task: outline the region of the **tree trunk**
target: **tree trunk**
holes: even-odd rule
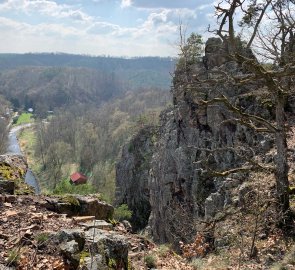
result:
[[[276,168],[275,176],[276,180],[278,207],[283,221],[286,217],[285,216],[286,212],[288,212],[289,208],[289,194],[288,190],[289,188],[288,171],[289,169],[287,159],[287,143],[285,127],[284,103],[284,97],[279,94],[277,98],[276,115],[276,119],[278,131],[276,132],[275,136],[277,151],[277,156],[275,160]]]

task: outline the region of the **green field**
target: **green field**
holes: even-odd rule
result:
[[[34,149],[36,140],[36,136],[35,131],[33,127],[28,127],[30,128],[25,128],[20,131],[18,135],[19,142],[22,152],[24,152],[27,158],[28,164],[29,162],[29,166],[35,174],[36,173],[40,170],[40,163],[35,159],[34,154]]]
[[[17,125],[19,125],[33,122],[32,115],[33,117],[32,113],[22,113],[18,118],[16,124]]]

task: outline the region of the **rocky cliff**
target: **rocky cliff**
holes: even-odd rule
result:
[[[150,192],[149,188],[150,168],[151,160],[154,149],[154,144],[157,139],[158,128],[149,126],[142,129],[132,138],[128,144],[123,147],[122,154],[122,159],[117,163],[116,168],[117,190],[116,195],[117,204],[127,204],[133,212],[133,215],[131,221],[133,225],[133,229],[136,230],[142,229],[147,226],[151,210],[150,205]]]
[[[145,218],[149,213],[149,222],[154,240],[158,242],[166,242],[177,243],[181,241],[191,241],[197,230],[194,220],[204,220],[212,218],[220,210],[229,205],[237,203],[238,198],[237,189],[241,187],[248,177],[248,172],[233,173],[228,177],[222,177],[215,172],[223,172],[230,169],[240,167],[259,154],[269,151],[273,143],[272,137],[254,133],[251,129],[239,124],[234,114],[220,103],[210,103],[205,106],[203,101],[208,101],[218,96],[225,95],[231,103],[243,108],[244,113],[250,112],[271,119],[272,115],[272,107],[266,102],[261,101],[267,99],[262,85],[250,83],[242,86],[238,86],[225,76],[229,74],[237,76],[245,74],[244,68],[226,57],[225,45],[216,39],[209,40],[206,44],[206,54],[202,62],[187,66],[178,66],[173,79],[173,107],[162,112],[160,125],[157,138],[152,149],[147,142],[151,140],[147,131],[138,134],[135,140],[131,140],[128,147],[133,149],[132,154],[128,154],[125,146],[117,171],[117,184],[122,191],[117,197],[119,202],[128,204],[135,213],[134,220],[141,216],[145,207],[150,210],[144,212]],[[145,155],[150,156],[144,170],[133,164],[141,164]],[[137,201],[141,201],[137,208]],[[242,53],[249,55],[247,51]]]

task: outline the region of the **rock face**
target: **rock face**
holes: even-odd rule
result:
[[[220,104],[202,105],[201,100],[209,100],[223,94],[234,104],[241,106],[245,112],[250,112],[265,117],[271,118],[271,110],[264,106],[257,106],[253,99],[260,98],[251,93],[263,88],[259,85],[249,85],[237,87],[226,81],[217,84],[201,83],[201,81],[223,79],[226,73],[238,75],[243,73],[242,68],[224,56],[225,46],[220,40],[212,40],[211,44],[207,49],[206,58],[212,60],[207,66],[203,63],[197,63],[189,68],[186,75],[178,66],[173,81],[173,107],[162,112],[158,138],[154,148],[145,147],[150,139],[146,136],[139,135],[129,143],[129,147],[134,149],[132,154],[127,153],[126,146],[123,150],[122,158],[117,168],[117,186],[121,187],[118,197],[141,216],[143,212],[136,207],[136,202],[140,197],[145,199],[140,201],[150,207],[149,227],[151,227],[154,241],[176,243],[180,241],[191,241],[195,234],[196,230],[192,225],[192,219],[204,219],[212,217],[225,206],[232,202],[231,190],[243,183],[247,175],[240,173],[233,174],[231,178],[217,177],[211,171],[222,171],[240,166],[245,162],[245,158],[253,159],[253,153],[249,149],[271,139],[258,134],[247,128],[238,124],[233,114],[227,110],[225,106]],[[146,150],[151,159],[143,173],[133,164],[141,162],[134,157],[142,158]],[[213,59],[216,59],[222,57],[220,63],[214,63]],[[221,65],[218,70],[215,65]],[[136,144],[137,140],[143,143]],[[193,83],[194,87],[189,86]]]
[[[150,206],[149,197],[150,197],[148,180],[150,177],[151,159],[154,148],[154,143],[157,137],[157,128],[153,127],[145,127],[131,139],[129,143],[123,147],[122,154],[122,159],[116,164],[116,180],[118,189],[116,193],[116,205],[125,204],[129,205],[129,209],[133,211],[132,220],[131,220],[134,230],[142,229],[147,225],[150,213]]]
[[[246,174],[239,173],[232,175],[232,179],[214,176],[210,171],[224,171],[242,166],[246,158],[253,159],[253,154],[249,149],[258,145],[261,141],[270,139],[258,134],[234,121],[235,116],[221,104],[201,105],[200,100],[210,100],[222,93],[233,103],[242,106],[246,112],[256,113],[265,117],[271,117],[270,111],[263,107],[254,107],[253,96],[250,92],[249,86],[237,88],[229,83],[215,85],[213,89],[207,84],[196,84],[193,91],[185,89],[182,81],[174,78],[174,108],[170,111],[163,112],[158,144],[152,160],[152,175],[150,181],[150,195],[151,213],[149,223],[152,229],[155,240],[161,242],[176,242],[182,240],[189,241],[195,231],[191,221],[195,219],[204,219],[212,217],[225,206],[231,203],[231,190],[242,183],[246,178]],[[206,80],[210,75],[212,79],[221,79],[223,75],[215,74],[214,70],[210,73],[200,64],[193,67],[192,72],[198,80]],[[224,73],[241,74],[241,68],[234,62],[225,62],[220,68]],[[260,86],[251,86],[253,91]],[[215,53],[210,51],[211,58]]]

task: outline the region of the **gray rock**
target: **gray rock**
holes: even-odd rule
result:
[[[79,215],[84,216],[95,216],[96,219],[101,220],[108,220],[113,217],[114,208],[112,205],[108,204],[105,202],[101,201],[96,198],[88,196],[76,196],[76,197],[80,204]]]
[[[78,244],[79,250],[82,251],[84,247],[85,243],[85,234],[83,230],[81,229],[68,229],[66,230],[62,230],[56,235],[56,239],[57,239],[59,243],[74,241]]]
[[[242,184],[239,189],[238,194],[239,202],[239,206],[245,207],[247,205],[245,205],[247,200],[247,196],[248,197],[254,192],[252,188],[250,183],[246,182]]]
[[[114,207],[109,204],[98,199],[94,197],[88,196],[72,195],[74,203],[69,202],[63,198],[55,198],[49,197],[45,198],[46,203],[44,203],[44,207],[52,211],[63,214],[67,214],[69,216],[95,216],[96,219],[101,220],[108,220],[113,217]]]
[[[104,270],[108,270],[110,265],[112,265],[114,269],[128,270],[128,252],[129,244],[126,238],[116,232],[97,229],[95,228],[89,228],[89,230],[85,231],[81,229],[69,229],[60,231],[53,236],[50,244],[55,245],[59,247],[60,253],[63,257],[67,267],[70,269],[81,269],[88,270],[93,269]],[[84,254],[82,261],[81,258],[81,254]]]
[[[114,232],[109,232],[93,228],[86,232],[86,240],[90,246],[90,252],[93,254],[98,254],[102,256],[102,259],[100,260],[101,264],[109,265],[110,260],[115,263],[115,269],[128,269],[128,249],[129,245],[125,237]]]
[[[223,209],[224,203],[224,196],[218,192],[214,193],[212,193],[205,201],[205,217],[208,218],[214,217],[215,214],[219,211]]]
[[[260,143],[261,146],[264,151],[267,152],[273,148],[274,144],[275,143],[271,140],[266,138],[267,139],[262,140]]]
[[[103,256],[98,254],[99,255],[96,255],[91,258],[89,257],[85,258],[83,265],[81,266],[81,270],[109,270],[109,268],[106,264],[105,260],[104,260]]]
[[[221,249],[226,247],[229,246],[230,242],[229,238],[227,237],[222,237],[224,238],[219,238],[215,239],[214,243],[214,247],[217,249]]]
[[[231,189],[238,187],[240,184],[240,180],[238,179],[227,177],[224,182],[224,186],[225,188],[230,190]]]
[[[68,253],[75,254],[79,252],[79,247],[78,243],[74,240],[71,241],[62,243],[60,246],[61,251],[65,253]]]
[[[87,230],[91,229],[92,228],[100,229],[105,230],[113,230],[113,225],[103,220],[94,220],[94,221],[83,223],[79,223],[79,225],[83,227]]]
[[[121,222],[125,228],[127,232],[131,232],[132,231],[132,227],[129,221],[125,220],[124,220]]]
[[[80,262],[79,247],[78,243],[74,240],[67,242],[62,242],[64,243],[60,244],[60,250],[61,254],[66,262],[67,266],[71,269],[77,269],[79,265]]]
[[[17,268],[13,267],[9,267],[2,264],[0,264],[0,270],[14,270]]]

